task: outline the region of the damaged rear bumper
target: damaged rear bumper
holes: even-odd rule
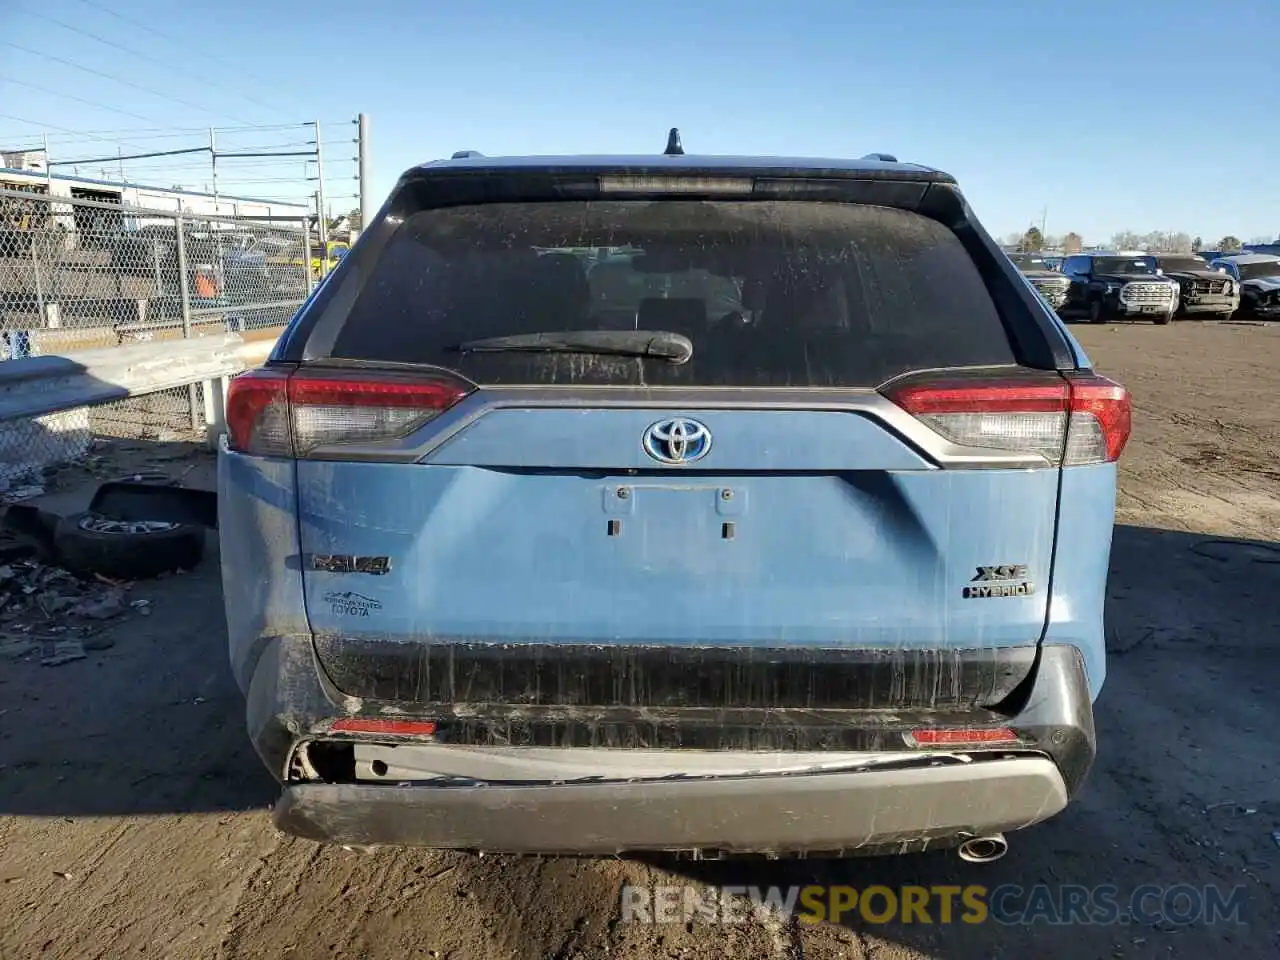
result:
[[[556,745],[584,742],[573,733],[574,717],[615,708],[560,708],[555,728],[562,739],[549,743],[541,737],[501,740],[423,705],[345,698],[332,686],[302,637],[269,643],[256,662],[248,692],[250,731],[261,756],[284,782],[274,821],[287,833],[323,842],[478,849],[496,852],[605,854],[644,850],[714,850],[757,853],[877,851],[1025,827],[1059,812],[1079,787],[1094,760],[1095,738],[1089,688],[1081,652],[1071,645],[1044,645],[1027,680],[1000,707],[943,713],[924,710],[769,710],[771,717],[805,728],[793,741],[769,736],[755,749],[706,749],[705,711],[670,711],[642,745],[601,735],[593,747]],[[1018,742],[960,750],[913,746],[912,731],[930,726],[1008,727]],[[416,716],[440,721],[435,738],[343,733],[329,728],[336,718],[406,718]],[[741,711],[720,710],[719,724],[742,722]],[[489,732],[514,729],[496,712]]]
[[[472,849],[524,853],[614,854],[629,851],[712,849],[725,852],[826,851],[1020,829],[1058,813],[1069,801],[1065,784],[1053,761],[1039,755],[896,768],[781,775],[601,783],[378,786],[362,784],[300,784],[287,787],[275,810],[275,823],[286,832],[318,841]]]

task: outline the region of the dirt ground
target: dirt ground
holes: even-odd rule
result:
[[[691,863],[480,857],[412,851],[355,852],[284,838],[268,822],[274,787],[247,744],[238,697],[226,668],[215,557],[191,575],[133,587],[133,596],[151,599],[154,613],[115,628],[116,646],[59,668],[0,659],[0,958],[180,958],[186,960],[477,958],[893,958],[1272,957],[1280,955],[1280,769],[1273,735],[1280,721],[1280,326],[1180,323],[1076,328],[1098,368],[1130,386],[1136,405],[1134,436],[1124,459],[1109,591],[1110,674],[1097,707],[1100,758],[1078,803],[1046,824],[1012,836],[1009,856],[990,866],[967,865],[950,853],[837,862]],[[623,883],[751,884],[1113,884],[1124,894],[1145,884],[1243,886],[1247,896],[1242,924],[1002,925],[851,924],[815,927],[773,919],[736,925],[620,923],[619,891]]]

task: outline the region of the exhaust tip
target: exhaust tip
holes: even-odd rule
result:
[[[975,837],[965,840],[958,848],[959,857],[963,860],[970,863],[989,863],[1000,859],[1008,852],[1008,844],[1003,834],[997,834],[981,837]]]

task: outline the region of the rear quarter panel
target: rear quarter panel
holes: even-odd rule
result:
[[[1045,643],[1065,643],[1078,647],[1084,655],[1092,700],[1096,700],[1106,678],[1106,660],[1104,616],[1116,501],[1117,466],[1113,463],[1067,468],[1063,470],[1059,514],[1059,533],[1055,556],[1052,598],[1050,604]]]
[[[247,693],[254,668],[264,648],[274,638],[291,635],[309,635],[299,557],[298,509],[294,461],[241,456],[223,446],[218,461],[219,535],[223,589],[231,665],[238,686]]]

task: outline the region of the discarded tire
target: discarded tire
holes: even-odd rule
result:
[[[116,521],[83,511],[61,519],[54,530],[54,549],[58,563],[75,573],[98,574],[117,579],[144,579],[175,570],[192,568],[198,564],[203,554],[205,531],[197,526],[164,523]]]

